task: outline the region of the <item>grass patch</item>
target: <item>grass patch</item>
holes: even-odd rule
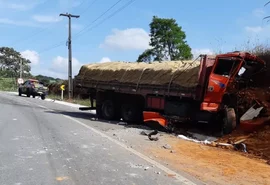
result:
[[[71,103],[73,103],[86,106],[90,106],[90,100],[88,99],[75,98],[71,100],[70,100],[66,97],[65,96],[63,101]],[[59,95],[51,94],[50,93],[47,97],[54,100],[58,100],[61,101],[61,96]],[[94,101],[94,105],[95,107],[95,103]]]
[[[17,91],[18,88],[16,84],[16,80],[13,78],[0,78],[0,90],[3,91]]]

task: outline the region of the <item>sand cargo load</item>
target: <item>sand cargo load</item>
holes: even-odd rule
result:
[[[78,82],[83,85],[90,81],[103,82],[116,82],[129,84],[160,85],[166,85],[171,84],[183,87],[194,87],[198,84],[198,80],[200,67],[200,61],[165,61],[163,62],[142,63],[132,62],[110,62],[106,63],[90,64],[82,66],[76,78]]]

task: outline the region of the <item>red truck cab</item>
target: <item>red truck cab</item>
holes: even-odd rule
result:
[[[265,62],[256,56],[246,52],[234,52],[232,53],[224,54],[216,56],[210,73],[208,79],[205,79],[207,86],[204,90],[203,95],[203,101],[201,104],[201,109],[206,111],[215,112],[219,111],[222,105],[224,99],[224,95],[231,92],[227,91],[232,89],[232,85],[237,79],[237,77],[243,76],[251,71],[248,70],[253,70],[251,74],[253,74],[261,70],[265,66]]]

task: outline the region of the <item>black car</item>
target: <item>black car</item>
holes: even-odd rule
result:
[[[48,93],[48,88],[44,86],[44,84],[43,83],[33,79],[30,79],[24,82],[24,83],[20,85],[18,91],[20,97],[23,94],[27,95],[28,98],[29,96],[30,98],[31,94],[34,99],[36,96],[40,96],[43,101]]]

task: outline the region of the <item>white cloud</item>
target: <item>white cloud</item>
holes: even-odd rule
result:
[[[20,0],[13,0],[12,4],[9,0],[9,2],[6,0],[0,0],[0,8],[7,9],[12,9],[18,11],[26,11],[31,9],[38,5],[40,3],[42,3],[42,1],[30,0],[24,0],[24,1],[22,4]]]
[[[192,49],[193,58],[197,58],[200,54],[204,54],[213,55],[214,54],[213,50],[206,48],[202,49]]]
[[[52,70],[54,72],[59,73],[59,76],[68,76],[68,59],[60,56],[57,56],[57,57],[53,59],[52,64],[50,70]],[[80,69],[83,64],[80,63],[76,58],[72,58],[72,72],[73,76],[78,74],[78,73]]]
[[[107,57],[103,57],[100,61],[99,63],[102,63],[111,62],[111,59]]]
[[[39,66],[34,66],[36,67],[32,67],[31,70],[31,74],[36,75],[41,75],[48,76],[56,78],[64,79],[68,79],[68,75],[63,73],[55,72],[49,69],[43,68]]]
[[[104,42],[99,46],[102,48],[114,49],[123,50],[143,50],[149,48],[149,45],[150,39],[149,35],[144,29],[140,28],[131,28],[129,29],[121,30],[117,29],[113,29],[112,32],[112,34],[106,37]]]
[[[53,23],[61,21],[63,18],[58,16],[44,15],[35,15],[32,17],[35,21],[45,23]]]
[[[35,51],[30,50],[26,50],[21,52],[22,57],[31,61],[31,66],[38,65],[39,63],[40,58],[38,53]]]
[[[255,9],[255,11],[254,9],[252,13],[253,15],[254,16],[260,18],[264,17],[266,14],[266,12],[262,9]]]
[[[39,27],[41,26],[28,21],[23,21],[15,20],[4,18],[0,18],[0,24],[6,24],[20,26],[24,26],[35,27]]]
[[[254,33],[259,33],[263,31],[265,29],[263,27],[259,26],[249,27],[251,26],[246,26],[245,29],[247,32]]]

